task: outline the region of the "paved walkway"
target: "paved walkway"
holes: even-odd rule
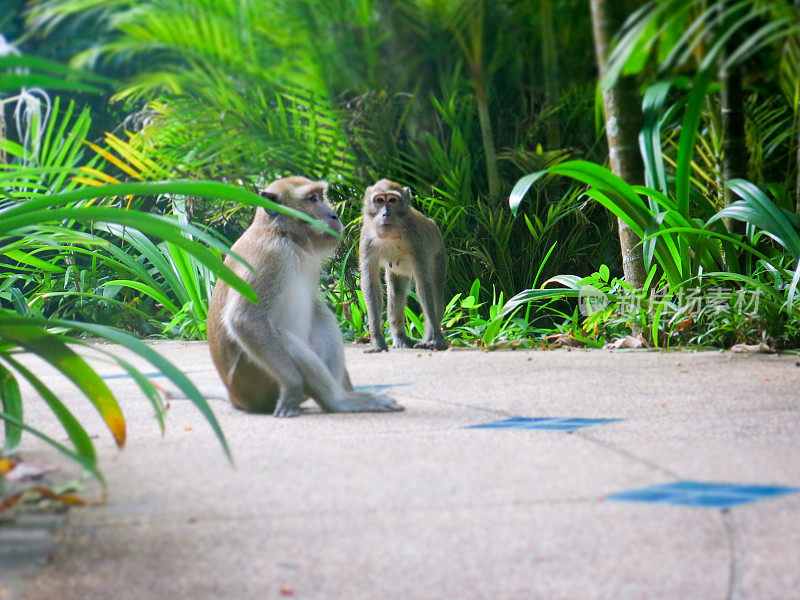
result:
[[[638,351],[394,352],[371,356],[349,347],[346,355],[356,385],[383,385],[407,410],[396,414],[325,415],[314,411],[289,421],[242,413],[219,401],[211,402],[232,446],[237,468],[230,468],[209,428],[189,402],[174,400],[168,414],[167,434],[162,439],[150,408],[127,377],[108,378],[121,399],[129,427],[127,449],[118,453],[88,403],[63,384],[64,394],[97,440],[110,490],[107,505],[73,510],[55,538],[55,555],[24,594],[25,600],[225,600],[296,598],[322,600],[734,599],[783,600],[800,597],[800,493],[791,493],[727,508],[613,500],[613,494],[681,481],[800,486],[800,371],[796,357],[721,353],[665,353]],[[153,345],[183,367],[198,384],[217,382],[204,344],[167,342]],[[621,419],[567,432],[556,429],[467,428],[514,417]],[[711,490],[690,487],[689,502],[722,506],[770,489]],[[52,453],[29,439],[26,456],[56,461]],[[31,422],[53,422],[36,402],[27,402]],[[650,499],[680,502],[680,491],[651,494]],[[519,427],[542,426],[535,421],[513,423]],[[118,372],[110,365],[100,366],[108,376]],[[46,429],[63,439],[56,425]]]

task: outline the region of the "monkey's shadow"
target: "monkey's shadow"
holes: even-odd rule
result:
[[[356,391],[375,392],[383,390],[397,387],[401,387],[410,386],[412,383],[399,383],[395,384],[386,384],[366,385],[354,386],[354,390]]]

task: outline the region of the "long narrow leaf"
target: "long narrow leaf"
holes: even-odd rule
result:
[[[88,364],[57,337],[47,332],[39,325],[23,323],[18,317],[0,316],[0,337],[8,341],[12,341],[42,357],[69,378],[86,396],[93,404],[111,432],[118,446],[124,446],[126,433],[125,421],[115,397],[105,383]]]
[[[11,372],[0,364],[0,404],[4,413],[9,414],[21,421],[23,417],[23,409],[21,396],[18,382]],[[19,444],[22,430],[19,426],[15,425],[9,421],[5,421],[5,436],[4,449],[8,451],[13,450]]]
[[[71,441],[77,453],[89,462],[96,468],[97,459],[94,445],[91,438],[82,425],[57,396],[40,379],[21,363],[9,355],[5,355],[3,359],[27,380],[48,406],[61,424]]]

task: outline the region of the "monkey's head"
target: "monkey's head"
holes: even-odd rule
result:
[[[324,181],[313,181],[304,177],[295,176],[274,181],[260,192],[263,197],[284,206],[294,209],[322,222],[335,232],[341,234],[343,230],[343,225],[326,195],[328,183]],[[299,242],[310,242],[314,247],[324,250],[336,249],[339,239],[309,223],[293,217],[276,213],[267,213],[275,224],[285,233],[292,236]]]
[[[364,201],[363,213],[364,221],[372,222],[376,234],[380,237],[391,236],[404,221],[410,207],[410,189],[388,180],[382,179],[366,190]]]

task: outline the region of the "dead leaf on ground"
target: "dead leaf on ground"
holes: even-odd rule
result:
[[[770,347],[766,342],[763,341],[757,344],[736,344],[730,347],[730,352],[743,353],[773,353],[773,351]]]
[[[545,337],[542,342],[543,346],[549,349],[553,349],[561,347],[584,347],[585,343],[580,340],[565,333],[561,333],[557,334],[552,334]]]
[[[88,501],[74,494],[68,493],[58,493],[49,488],[40,486],[35,486],[6,498],[0,504],[0,512],[11,508],[21,503],[34,502],[44,499],[57,501],[68,506],[83,506],[95,504],[99,504],[105,502],[105,498],[98,502]]]
[[[637,349],[650,347],[646,340],[645,341],[641,334],[639,334],[635,337],[629,335],[609,343],[605,347],[609,349]]]
[[[5,479],[10,482],[20,482],[34,479],[38,479],[48,474],[58,472],[60,469],[56,466],[34,461],[19,461],[11,470],[4,474]]]
[[[518,348],[523,347],[524,344],[530,344],[533,342],[528,338],[522,338],[524,339],[510,340],[505,340],[495,343],[484,346],[484,350],[491,351],[507,349],[514,350]]]

